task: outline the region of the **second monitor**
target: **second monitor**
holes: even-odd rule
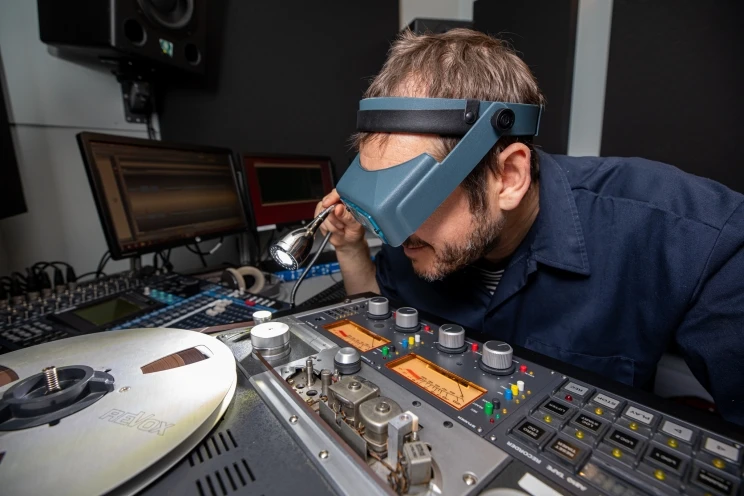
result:
[[[243,154],[242,158],[251,203],[257,227],[294,223],[313,218],[317,203],[334,188],[331,159],[324,157],[291,156]]]

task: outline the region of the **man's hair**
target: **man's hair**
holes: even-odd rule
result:
[[[408,30],[404,31],[393,44],[381,72],[376,76],[365,94],[365,98],[390,96],[471,99],[512,103],[543,104],[544,98],[533,75],[528,67],[505,42],[481,33],[466,29],[455,29],[444,33],[417,35]],[[486,176],[489,170],[498,171],[497,157],[507,146],[517,141],[526,143],[531,152],[531,179],[534,184],[538,178],[538,159],[530,139],[507,136],[501,138],[461,184],[467,193],[472,211],[476,213],[483,211],[487,205]],[[459,143],[459,138],[440,137],[438,149],[433,151],[434,158],[440,161]],[[355,145],[359,147],[373,139],[385,139],[385,133],[358,133],[354,138]]]

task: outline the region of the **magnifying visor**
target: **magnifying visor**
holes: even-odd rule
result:
[[[366,132],[437,134],[441,136],[463,137],[442,162],[438,162],[426,152],[408,161],[382,170],[372,171],[363,168],[358,154],[337,185],[337,189],[342,201],[358,222],[390,246],[399,246],[418,229],[421,225],[470,173],[502,136],[537,136],[543,106],[536,105],[457,99],[386,97],[361,100],[357,120],[357,130]]]

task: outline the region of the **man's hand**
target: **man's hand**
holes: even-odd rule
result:
[[[320,231],[324,235],[328,232],[332,233],[331,237],[329,241],[335,247],[337,251],[342,251],[348,249],[358,249],[364,242],[365,231],[363,226],[359,224],[340,202],[340,197],[335,189],[325,197],[318,204],[315,211],[316,216],[326,208],[334,204],[338,203],[335,208],[329,215],[320,227]]]

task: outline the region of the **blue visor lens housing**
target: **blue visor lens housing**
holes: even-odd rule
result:
[[[358,222],[384,242],[393,246],[399,246],[416,231],[468,175],[503,135],[532,136],[537,134],[542,107],[535,105],[480,101],[478,105],[478,117],[454,149],[441,163],[426,153],[398,165],[375,171],[365,169],[357,156],[337,185],[337,189],[342,201]],[[424,98],[374,98],[362,100],[359,110],[464,110],[473,103],[465,100]]]

